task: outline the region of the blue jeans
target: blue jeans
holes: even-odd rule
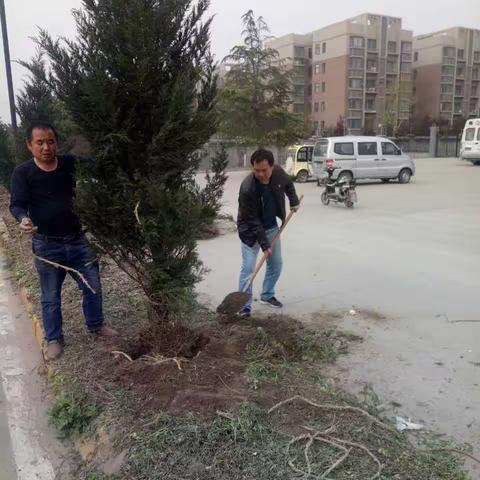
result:
[[[267,301],[275,295],[275,287],[282,270],[281,242],[279,237],[273,248],[272,253],[267,259],[267,266],[262,289],[261,300]],[[244,292],[248,284],[255,269],[257,256],[260,249],[258,242],[251,247],[242,242],[241,244],[242,264],[239,281],[239,291]],[[271,242],[273,238],[278,231],[278,226],[266,231],[267,238]],[[243,307],[251,310],[252,302],[252,296],[250,299]],[[246,291],[252,295],[252,286]]]
[[[76,239],[65,243],[32,237],[32,249],[34,254],[45,259],[71,268],[81,273],[95,292],[94,294],[76,273],[68,272],[77,283],[83,295],[83,311],[87,328],[93,332],[100,329],[103,324],[102,296],[98,262],[95,255],[90,248],[84,235]],[[63,341],[62,329],[61,294],[62,285],[67,273],[65,269],[55,267],[35,258],[35,265],[39,275],[41,294],[42,317],[46,341]]]

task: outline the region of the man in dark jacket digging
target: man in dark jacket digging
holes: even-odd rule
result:
[[[53,126],[45,123],[35,123],[27,131],[27,144],[33,158],[16,167],[11,179],[11,198],[10,211],[17,220],[22,231],[32,235],[32,247],[40,282],[43,325],[47,344],[46,358],[53,361],[63,353],[63,342],[61,300],[61,288],[67,272],[75,279],[83,293],[83,311],[87,329],[97,335],[111,337],[118,333],[104,324],[101,287],[98,264],[95,254],[91,251],[81,227],[80,220],[74,210],[75,182],[75,157],[57,154],[57,134]]]
[[[282,304],[275,296],[275,287],[282,271],[282,259],[280,238],[272,248],[270,243],[279,230],[277,222],[277,217],[284,223],[286,216],[285,195],[288,197],[291,211],[297,211],[300,203],[295,190],[292,180],[280,166],[274,164],[274,157],[271,151],[260,149],[251,154],[251,163],[254,171],[245,178],[241,185],[239,193],[239,207],[237,223],[239,236],[241,241],[242,263],[239,281],[239,291],[244,292],[254,271],[259,248],[268,253],[267,265],[260,302],[274,308],[282,308]],[[240,311],[239,315],[250,316],[252,304],[252,296]]]

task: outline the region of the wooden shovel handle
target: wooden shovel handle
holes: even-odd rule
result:
[[[268,251],[265,251],[262,257],[258,263],[248,284],[245,290],[247,292],[252,285],[255,278],[260,270],[267,259],[269,255]],[[280,228],[270,243],[270,248],[272,249],[280,236],[286,227],[288,223],[294,214],[295,212],[291,210]],[[299,205],[300,205],[304,197],[303,193],[299,198]]]

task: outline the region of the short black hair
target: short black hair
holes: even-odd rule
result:
[[[58,143],[58,134],[56,128],[51,124],[47,122],[39,121],[35,121],[37,122],[32,122],[28,127],[26,131],[26,138],[28,142],[31,142],[33,137],[33,130],[35,129],[46,130],[51,130],[54,134],[56,140]]]
[[[274,156],[272,152],[268,150],[264,149],[258,149],[252,154],[250,159],[252,167],[255,163],[259,163],[266,160],[270,164],[268,165],[273,166],[274,162]]]

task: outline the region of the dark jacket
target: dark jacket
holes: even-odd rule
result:
[[[257,189],[256,182],[253,172],[242,181],[239,193],[239,206],[237,224],[239,236],[242,242],[251,247],[258,241],[263,251],[270,247],[261,219],[262,211],[262,204],[260,195]],[[270,185],[274,196],[277,209],[277,216],[283,223],[286,217],[285,195],[289,198],[290,208],[299,205],[299,200],[296,194],[295,188],[289,175],[278,165],[274,165]]]

